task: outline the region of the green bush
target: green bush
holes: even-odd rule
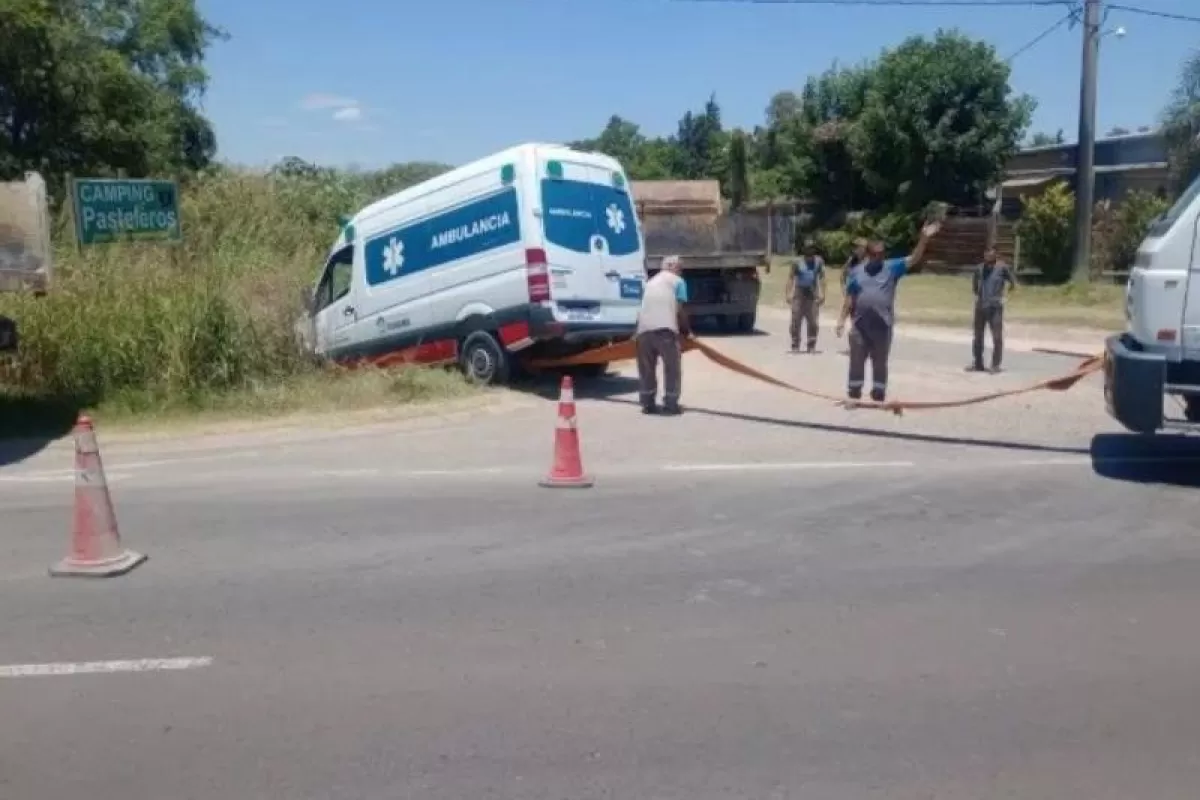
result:
[[[851,253],[855,236],[846,230],[820,231],[813,237],[816,241],[818,249],[828,264],[837,265],[845,263]]]
[[[854,238],[880,239],[889,253],[905,251],[912,246],[916,239],[919,226],[918,215],[896,212],[891,212],[880,216],[857,214],[848,215],[846,225],[838,229],[819,231],[814,237],[822,254],[830,264],[844,263],[852,251]]]
[[[1071,277],[1072,261],[1074,195],[1063,183],[1055,183],[1043,193],[1026,201],[1017,229],[1021,244],[1021,259],[1040,270],[1046,281],[1056,283],[1064,282]]]
[[[1138,248],[1153,220],[1164,213],[1170,206],[1166,200],[1146,191],[1135,191],[1125,197],[1115,211],[1114,239],[1109,249],[1109,262],[1104,268],[1110,270],[1124,270],[1131,267]]]
[[[336,234],[338,214],[352,213],[383,189],[352,175],[264,176],[219,171],[190,181],[181,194],[183,241],[180,245],[128,244],[95,245],[76,252],[65,217],[57,224],[54,283],[47,296],[0,295],[0,313],[18,319],[22,348],[0,377],[6,391],[35,396],[65,398],[91,406],[117,397],[141,404],[190,402],[217,391],[248,389],[276,382],[313,368],[294,348],[293,324],[302,312],[302,289],[311,285]]]

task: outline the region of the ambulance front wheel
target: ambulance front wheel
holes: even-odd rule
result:
[[[475,331],[466,337],[461,345],[460,356],[460,366],[469,381],[479,385],[495,385],[507,383],[510,376],[511,366],[508,354],[492,334],[485,331]]]

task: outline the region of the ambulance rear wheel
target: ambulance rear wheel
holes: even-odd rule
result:
[[[465,375],[470,382],[480,385],[496,385],[508,383],[511,367],[509,356],[505,350],[491,334],[485,331],[475,331],[466,337],[462,343],[460,351],[460,365]]]
[[[755,330],[756,320],[756,312],[740,314],[737,319],[737,327],[739,331],[746,333],[750,333]]]

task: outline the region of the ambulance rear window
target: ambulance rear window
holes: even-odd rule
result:
[[[545,179],[541,185],[545,236],[550,243],[580,253],[588,253],[603,248],[609,255],[622,256],[636,253],[640,246],[636,218],[628,192],[616,187],[584,181]]]

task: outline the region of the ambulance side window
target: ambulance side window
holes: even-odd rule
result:
[[[335,253],[329,260],[316,293],[315,302],[315,311],[319,311],[347,295],[350,290],[353,262],[353,245],[348,245]]]

